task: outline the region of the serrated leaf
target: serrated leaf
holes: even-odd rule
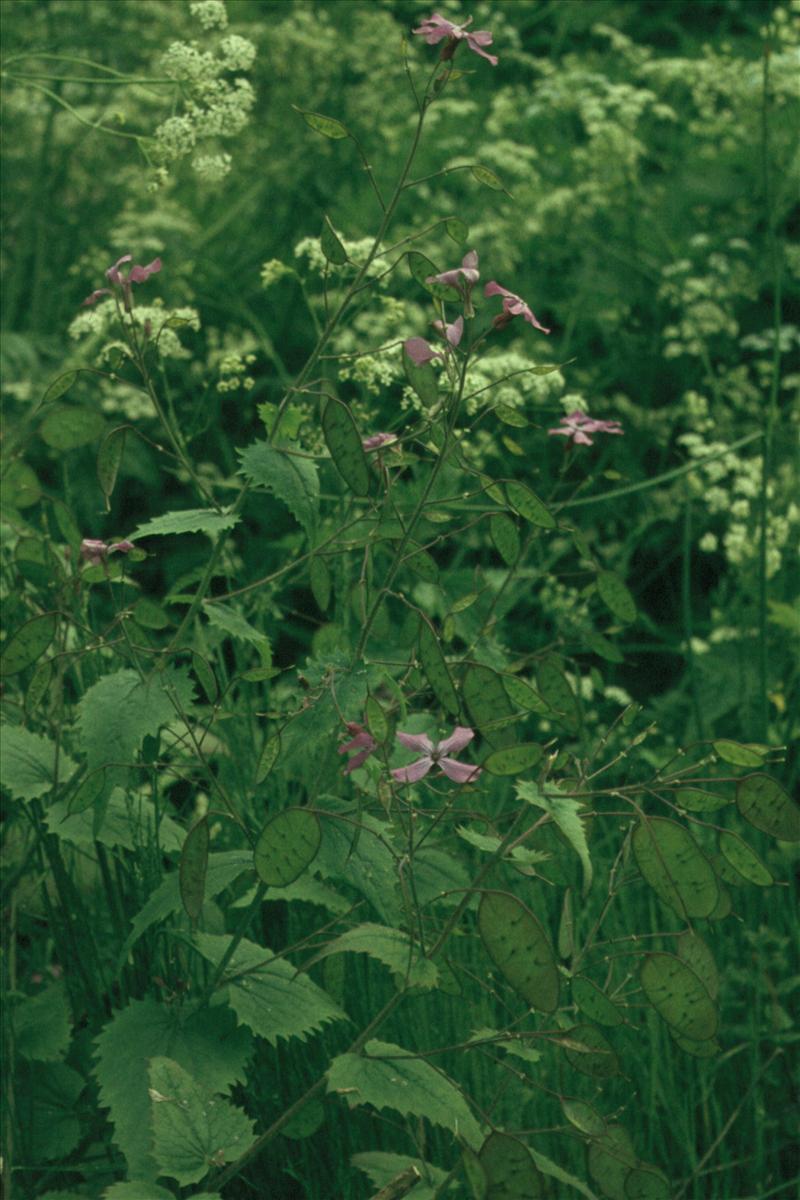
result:
[[[214,601],[204,601],[202,610],[208,618],[210,624],[235,639],[253,645],[262,652],[269,649],[269,637],[262,631],[256,628],[235,608],[229,605]]]
[[[106,511],[110,511],[110,498],[113,493],[124,452],[125,443],[128,427],[123,426],[111,430],[103,439],[98,452],[96,468],[98,481],[105,500]]]
[[[15,1138],[16,1153],[22,1162],[52,1162],[58,1170],[68,1159],[80,1141],[81,1131],[77,1116],[78,1099],[85,1086],[85,1080],[73,1069],[61,1062],[55,1063],[20,1060],[14,1077],[15,1113],[18,1122],[19,1138]]]
[[[641,874],[663,902],[673,909],[679,917],[700,918],[709,916],[718,902],[718,885],[715,872],[690,833],[682,825],[665,818],[643,818],[634,831],[632,842],[635,855]]]
[[[348,257],[346,250],[327,215],[323,219],[323,225],[320,237],[320,247],[326,260],[335,265],[343,265],[347,263]]]
[[[490,536],[495,547],[505,563],[511,567],[517,562],[520,552],[520,540],[517,528],[513,521],[504,513],[494,513],[490,519]]]
[[[573,997],[578,1008],[582,1014],[594,1023],[608,1027],[615,1027],[623,1023],[623,1016],[618,1008],[599,987],[586,977],[576,975],[572,980],[571,988]]]
[[[427,617],[420,613],[419,651],[421,664],[427,680],[436,698],[443,708],[452,715],[458,715],[460,706],[449,668],[443,654],[435,632]]]
[[[312,111],[300,109],[297,105],[292,105],[296,112],[300,113],[307,124],[310,128],[328,138],[335,140],[349,138],[350,134],[345,125],[338,120]]]
[[[723,808],[731,802],[729,798],[718,794],[701,789],[689,788],[682,788],[677,791],[675,798],[676,804],[687,811],[710,812]]]
[[[240,471],[255,484],[264,487],[289,508],[290,512],[309,534],[314,528],[319,504],[319,479],[316,465],[311,459],[290,455],[264,441],[257,441],[239,453],[241,465]]]
[[[462,1146],[462,1165],[464,1173],[470,1192],[471,1200],[486,1200],[487,1192],[487,1179],[477,1154],[470,1146]]]
[[[32,664],[48,649],[55,635],[58,622],[58,614],[53,612],[37,616],[25,622],[7,640],[0,655],[0,676],[4,677],[18,673]]]
[[[326,611],[330,602],[332,583],[330,570],[325,559],[319,555],[314,555],[310,561],[309,569],[311,590],[316,604],[322,612]]]
[[[593,879],[593,868],[581,812],[581,804],[579,800],[569,797],[543,792],[536,783],[529,781],[522,781],[515,786],[518,797],[550,813],[556,825],[575,851],[580,860],[583,874],[583,896],[588,895]]]
[[[338,821],[329,820],[324,823],[322,845],[314,868],[324,876],[341,880],[354,887],[367,899],[384,922],[389,925],[399,925],[402,919],[398,893],[397,871],[391,845],[392,835],[389,825],[363,813],[361,820],[361,827],[356,838],[351,828]]]
[[[95,441],[102,436],[106,428],[106,421],[100,413],[87,407],[67,406],[57,406],[49,411],[42,422],[39,432],[45,443],[54,449],[64,452]]]
[[[446,1182],[447,1172],[427,1162],[404,1155],[381,1151],[369,1151],[353,1154],[350,1159],[351,1165],[366,1173],[371,1183],[370,1194],[371,1200],[404,1200],[407,1195],[409,1200],[435,1200],[435,1189]],[[373,1195],[372,1188],[381,1189]]]
[[[475,164],[470,167],[471,174],[481,184],[493,190],[505,192],[506,190],[498,176],[492,171],[483,165]]]
[[[482,664],[469,664],[462,679],[462,695],[472,725],[477,727],[492,747],[502,749],[514,743],[515,737],[513,730],[496,725],[504,718],[514,716],[514,710],[504,686],[504,677],[489,667]]]
[[[800,808],[776,781],[763,774],[753,774],[738,780],[736,788],[736,801],[740,814],[754,827],[781,841],[800,841]]]
[[[598,572],[596,581],[598,593],[606,606],[617,619],[624,623],[629,623],[635,621],[637,614],[636,606],[633,597],[623,580],[615,572],[605,570]]]
[[[192,922],[196,922],[203,908],[205,893],[205,885],[209,854],[209,829],[207,817],[202,817],[192,828],[187,835],[182,849],[179,867],[179,888],[184,909]]]
[[[565,1116],[570,1123],[581,1132],[591,1137],[601,1137],[606,1131],[606,1121],[591,1104],[581,1100],[563,1096],[561,1100],[561,1106]]]
[[[429,1062],[418,1058],[402,1047],[372,1039],[366,1044],[362,1055],[346,1053],[334,1058],[328,1070],[328,1092],[340,1093],[350,1108],[367,1103],[378,1110],[388,1108],[407,1116],[423,1117],[463,1139],[474,1148],[482,1142],[480,1128],[457,1087],[439,1070]]]
[[[723,831],[719,837],[719,848],[725,860],[742,878],[758,886],[769,887],[775,882],[771,873],[761,860],[754,850],[737,835],[728,831]]]
[[[370,471],[362,444],[362,440],[348,406],[334,397],[327,397],[322,413],[322,424],[324,437],[333,462],[342,479],[356,496],[368,496],[370,488]]]
[[[252,1038],[248,1030],[238,1027],[233,1013],[224,1006],[200,1008],[193,1004],[167,1005],[151,999],[131,1001],[128,1006],[115,1014],[96,1040],[97,1054],[96,1074],[100,1087],[100,1105],[109,1109],[114,1129],[113,1139],[127,1160],[129,1176],[153,1182],[160,1171],[153,1156],[147,1069],[148,1059],[166,1055],[194,1074],[199,1085],[213,1093],[224,1093],[235,1083],[244,1082],[245,1067],[252,1050]]]
[[[254,780],[256,786],[264,782],[272,770],[280,754],[281,748],[280,734],[274,734],[267,739],[260,756]]]
[[[320,847],[321,833],[319,818],[309,810],[302,808],[287,808],[276,814],[267,822],[258,838],[254,853],[254,866],[261,881],[269,886],[281,887],[291,883],[301,875],[314,860]]]
[[[545,505],[528,486],[517,480],[505,481],[504,487],[506,499],[513,510],[534,526],[546,529],[553,529],[556,525],[555,519]]]
[[[244,1111],[199,1085],[195,1078],[171,1058],[155,1057],[150,1060],[149,1075],[154,1140],[153,1153],[161,1174],[174,1179],[183,1186],[200,1181],[213,1169],[237,1158],[247,1150],[254,1139],[253,1124]]]
[[[41,1061],[60,1061],[64,1056],[69,1046],[71,1025],[70,1012],[63,980],[50,985],[37,995],[26,998],[15,1004],[11,1012],[11,1022],[14,1033],[14,1051],[25,1059]]]
[[[348,952],[366,954],[382,963],[409,985],[430,988],[437,987],[438,974],[435,962],[420,956],[419,951],[413,948],[408,935],[397,929],[372,923],[365,923],[347,931],[330,943],[316,956],[315,961],[335,954]]]
[[[768,752],[768,747],[751,744],[743,744],[725,739],[713,741],[713,747],[716,752],[724,761],[734,765],[749,767],[762,765],[764,756]]]
[[[76,765],[63,750],[58,751],[55,743],[48,738],[18,726],[3,724],[0,729],[0,783],[14,799],[30,800],[43,796],[57,785],[66,782],[76,770]],[[56,778],[56,765],[59,773]]]
[[[482,764],[483,768],[491,774],[498,776],[512,776],[535,767],[541,759],[544,752],[540,745],[533,743],[521,743],[507,748],[494,751],[488,755]]]
[[[105,770],[101,767],[85,776],[75,791],[68,799],[67,810],[70,815],[82,813],[93,807],[105,790]]]
[[[78,370],[69,370],[59,376],[49,384],[42,398],[42,404],[48,404],[53,402],[58,399],[63,395],[73,386],[77,379],[79,374]]]
[[[462,220],[456,217],[452,217],[445,220],[445,230],[447,234],[456,244],[463,245],[467,240],[469,233],[469,229],[466,223]]]
[[[698,1041],[713,1038],[717,1031],[718,1023],[717,1009],[704,984],[692,968],[676,956],[665,953],[653,953],[645,958],[640,970],[640,980],[647,998],[659,1014],[679,1035]]]
[[[678,956],[692,968],[705,987],[713,1001],[717,1000],[719,993],[719,974],[713,954],[704,940],[697,934],[688,930],[680,935],[677,942]]]
[[[190,509],[163,514],[139,526],[130,536],[130,540],[137,540],[144,537],[176,535],[190,533],[202,533],[214,536],[231,529],[239,522],[240,517],[234,513],[223,514],[203,509]]]
[[[562,1042],[562,1047],[569,1062],[578,1072],[597,1079],[611,1078],[619,1073],[619,1060],[606,1036],[595,1025],[577,1025],[570,1029]]]
[[[548,1013],[557,1010],[559,998],[559,976],[553,949],[539,921],[523,903],[511,894],[502,892],[484,892],[478,909],[478,929],[487,953],[511,985],[531,1006]]]
[[[547,655],[536,667],[536,676],[538,691],[552,712],[555,719],[566,728],[568,732],[574,734],[579,731],[581,724],[581,714],[579,705],[572,687],[555,655]]]
[[[635,1152],[629,1136],[624,1128],[618,1125],[611,1125],[604,1134],[590,1144],[587,1155],[589,1173],[608,1200],[627,1200],[625,1193],[625,1181],[636,1162]]]
[[[117,765],[132,762],[146,736],[155,736],[163,725],[175,719],[179,708],[184,715],[191,713],[194,702],[194,689],[185,667],[166,669],[143,681],[137,671],[125,668],[103,676],[89,688],[78,703],[78,725],[82,747],[87,755],[89,770],[110,763]]]
[[[529,1150],[520,1140],[507,1134],[495,1131],[486,1140],[480,1150],[478,1157],[487,1182],[486,1200],[537,1200],[547,1195],[545,1180],[536,1166]]]

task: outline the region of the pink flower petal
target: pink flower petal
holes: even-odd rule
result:
[[[394,778],[403,783],[414,783],[425,777],[429,772],[434,764],[432,758],[426,756],[405,767],[392,769],[391,773]]]
[[[415,365],[420,366],[429,362],[434,358],[443,356],[442,352],[433,349],[425,339],[417,337],[406,340],[404,343],[404,348],[405,352]]]
[[[463,784],[475,780],[481,773],[481,768],[473,765],[460,763],[446,757],[438,760],[438,765],[447,777],[457,783]]]
[[[409,734],[398,731],[396,735],[397,739],[402,745],[411,750],[424,754],[432,754],[434,747],[432,742],[427,734]]]
[[[128,277],[128,282],[134,282],[138,283],[146,281],[150,275],[160,272],[162,265],[160,258],[156,258],[150,263],[145,266],[134,266],[131,270]]]
[[[474,738],[474,731],[470,728],[466,727],[456,726],[450,736],[437,744],[435,749],[437,754],[445,754],[458,753],[466,747]]]

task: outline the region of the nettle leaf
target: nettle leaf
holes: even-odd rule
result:
[[[310,536],[315,524],[319,505],[319,478],[316,464],[310,459],[289,454],[263,441],[257,441],[238,453],[241,463],[240,472],[254,483],[265,488],[285,505]]]
[[[157,811],[150,797],[129,794],[125,789],[117,787],[105,798],[102,808],[102,821],[98,826],[97,809],[74,813],[69,813],[70,801],[59,801],[50,805],[45,815],[47,830],[64,842],[92,851],[95,840],[106,846],[138,851],[156,837],[161,853],[179,852],[185,832],[167,813],[162,805]]]
[[[668,953],[654,953],[645,958],[640,971],[640,980],[647,998],[659,1014],[679,1035],[698,1041],[713,1038],[717,1031],[718,1023],[717,1009],[705,986],[694,970],[679,958]]]
[[[572,994],[576,1004],[581,1013],[591,1021],[597,1024],[609,1027],[615,1027],[623,1023],[624,1018],[619,1009],[599,987],[586,977],[576,975],[571,982]]]
[[[496,750],[489,754],[482,764],[483,768],[491,774],[498,776],[512,776],[531,769],[538,764],[544,752],[542,746],[534,743],[521,743],[504,749]]]
[[[327,215],[324,217],[320,240],[321,250],[326,260],[334,265],[343,265],[347,263],[348,257],[346,250]]]
[[[275,957],[272,951],[242,938],[226,967],[220,986],[227,987],[227,998],[239,1021],[274,1046],[280,1038],[298,1038],[302,1041],[330,1021],[347,1019],[346,1015],[332,999],[307,976],[286,960]],[[199,952],[216,967],[232,942],[231,936],[197,933],[193,942]]]
[[[598,1079],[605,1079],[619,1074],[620,1069],[618,1057],[604,1034],[594,1025],[584,1024],[572,1027],[563,1038],[559,1040],[566,1057],[574,1069],[583,1074]]]
[[[390,1189],[383,1193],[384,1199],[394,1196],[399,1200],[407,1195],[409,1200],[435,1200],[435,1190],[447,1181],[447,1172],[422,1160],[403,1155],[381,1151],[370,1151],[353,1154],[350,1159],[352,1165],[366,1174],[375,1189]],[[408,1191],[404,1184],[411,1185],[415,1180],[419,1182]]]
[[[419,650],[422,668],[436,698],[445,710],[454,716],[459,714],[459,701],[452,678],[438,639],[431,623],[424,615],[420,614]]]
[[[64,983],[59,981],[52,984],[39,994],[25,999],[16,1004],[11,1011],[11,1021],[14,1033],[14,1051],[23,1058],[40,1061],[60,1061],[66,1053],[70,1039],[71,1019]]]
[[[366,954],[384,964],[395,974],[404,980],[408,977],[408,985],[429,988],[437,986],[438,974],[434,961],[420,957],[418,949],[412,947],[408,935],[397,929],[372,923],[365,923],[343,934],[330,943],[315,957],[315,961],[339,953],[349,952]]]
[[[268,821],[261,831],[254,852],[254,866],[261,881],[267,885],[281,887],[290,884],[306,871],[317,855],[322,837],[319,820],[316,814],[305,808],[288,808],[279,812]]]
[[[164,536],[198,532],[214,536],[232,528],[239,523],[240,517],[232,513],[225,514],[203,509],[192,509],[171,512],[155,518],[139,526],[129,537],[134,541],[149,536]]]
[[[336,469],[345,483],[355,495],[362,497],[369,495],[370,485],[370,471],[360,435],[349,407],[337,398],[329,396],[326,400],[322,413],[322,425],[325,441]]]
[[[113,1017],[96,1040],[97,1054],[96,1074],[100,1087],[100,1104],[110,1110],[115,1142],[126,1158],[130,1175],[145,1180],[153,1180],[161,1173],[152,1152],[147,1068],[149,1059],[165,1055],[193,1073],[199,1084],[213,1094],[224,1093],[235,1083],[244,1083],[244,1071],[252,1049],[252,1038],[248,1030],[237,1026],[233,1013],[224,1006],[200,1008],[196,1005],[166,1005],[147,999],[133,1001]]]
[[[261,650],[269,650],[270,643],[268,635],[257,629],[246,620],[238,610],[228,605],[212,601],[204,601],[202,610],[207,617],[211,626],[238,640],[251,644]]]
[[[517,480],[509,480],[504,483],[505,495],[511,508],[530,523],[537,527],[548,529],[553,529],[556,525],[555,519],[545,505],[527,485]]]
[[[618,1125],[610,1125],[605,1133],[590,1144],[587,1154],[589,1174],[609,1200],[627,1200],[625,1190],[626,1179],[636,1163],[636,1156],[630,1137],[625,1129]]]
[[[754,773],[739,780],[736,789],[736,801],[740,814],[754,827],[782,841],[800,841],[800,808],[788,795],[779,784],[768,776]]]
[[[553,820],[579,857],[583,873],[583,896],[588,895],[593,879],[593,868],[581,812],[581,801],[577,799],[543,792],[535,782],[525,781],[516,785],[517,797],[549,813]]]
[[[599,571],[596,580],[598,592],[603,602],[613,615],[621,622],[628,623],[635,621],[637,616],[636,606],[633,597],[623,580],[613,571]]]
[[[106,428],[106,422],[102,415],[95,410],[86,407],[59,405],[49,411],[39,428],[40,435],[47,445],[57,450],[65,452],[94,441],[102,436]]]
[[[520,552],[520,539],[517,527],[510,517],[503,513],[494,513],[490,518],[490,535],[495,547],[505,563],[511,568],[517,562]]]
[[[481,899],[478,912],[478,928],[486,951],[510,984],[531,1006],[548,1013],[556,1011],[559,1001],[559,974],[553,949],[539,921],[524,904],[508,892],[485,892]]]
[[[570,734],[576,734],[581,728],[581,710],[571,685],[565,674],[558,658],[554,655],[548,655],[537,665],[536,672],[538,691],[552,712],[553,718],[561,724]]]
[[[179,867],[179,889],[184,909],[192,922],[196,922],[203,909],[209,854],[209,834],[208,817],[203,817],[192,828],[187,835],[182,849]]]
[[[713,954],[707,944],[698,934],[687,930],[677,939],[678,956],[693,969],[706,988],[712,1000],[716,1001],[719,994],[719,974]]]
[[[402,911],[399,899],[397,872],[391,847],[391,830],[389,825],[363,813],[357,837],[352,827],[335,820],[326,820],[323,829],[323,839],[315,868],[323,875],[345,881],[363,894],[386,924],[396,925],[400,924]]]
[[[528,1148],[515,1137],[496,1131],[487,1138],[479,1152],[478,1159],[486,1179],[486,1200],[538,1200],[548,1194],[546,1181],[536,1166]]]
[[[292,108],[301,115],[310,128],[328,138],[335,140],[349,138],[350,134],[345,125],[337,119],[325,116],[309,110],[305,110],[293,104]]]
[[[20,726],[3,724],[0,729],[0,784],[14,799],[29,800],[45,795],[57,785],[65,782],[76,772],[77,766],[61,748],[60,752],[55,743],[45,736],[34,733]]]
[[[186,667],[170,667],[144,680],[134,670],[125,668],[101,677],[84,695],[78,703],[78,727],[82,749],[87,754],[89,771],[106,764],[132,763],[147,736],[155,736],[163,725],[192,711],[194,703],[194,689]]]
[[[634,852],[641,874],[663,902],[673,909],[680,917],[699,918],[708,917],[717,905],[719,894],[717,875],[691,835],[682,825],[668,819],[647,817],[642,819],[635,829],[632,840]]]
[[[7,640],[0,655],[0,677],[16,674],[25,669],[38,659],[48,648],[55,635],[58,621],[58,613],[46,613],[29,620],[19,627]]]
[[[501,749],[513,744],[515,740],[514,731],[501,725],[503,718],[514,716],[514,709],[508,697],[504,683],[504,677],[488,666],[473,663],[468,665],[462,680],[462,694],[471,722],[481,733],[492,747]]]
[[[774,883],[774,877],[753,849],[737,835],[728,831],[723,831],[719,837],[719,847],[723,857],[738,875],[757,886],[768,887]]]
[[[247,1150],[254,1139],[253,1124],[244,1111],[199,1085],[191,1075],[170,1058],[156,1057],[150,1060],[149,1073],[154,1139],[153,1152],[161,1174],[175,1179],[183,1186],[197,1182],[206,1176],[209,1171],[237,1158]]]
[[[17,1150],[21,1161],[41,1164],[42,1160],[55,1163],[60,1169],[81,1141],[81,1132],[76,1111],[79,1097],[85,1086],[85,1080],[74,1070],[65,1064],[21,1061],[14,1075],[15,1114],[20,1132]]]
[[[341,1094],[351,1108],[367,1103],[378,1110],[388,1108],[405,1116],[424,1117],[434,1124],[447,1129],[474,1148],[483,1141],[480,1128],[456,1085],[442,1072],[428,1062],[418,1058],[412,1052],[394,1044],[371,1040],[365,1044],[363,1055],[347,1053],[335,1057],[328,1070],[328,1091]]]

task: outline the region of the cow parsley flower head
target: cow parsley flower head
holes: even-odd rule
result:
[[[423,20],[420,26],[411,32],[416,35],[423,37],[427,44],[433,45],[447,38],[447,42],[440,52],[440,60],[445,61],[451,59],[461,41],[465,41],[469,49],[489,61],[495,67],[498,61],[497,57],[486,52],[483,47],[491,45],[493,40],[491,32],[485,30],[468,32],[466,28],[473,21],[472,16],[460,24],[453,23],[435,12],[433,15]]]
[[[481,773],[481,768],[455,761],[450,755],[458,753],[465,748],[474,737],[474,731],[466,727],[456,726],[449,737],[434,744],[426,734],[409,734],[398,731],[397,738],[405,748],[420,752],[422,756],[408,766],[391,770],[392,776],[401,783],[415,783],[425,777],[434,767],[438,767],[449,779],[461,784],[476,780]]]

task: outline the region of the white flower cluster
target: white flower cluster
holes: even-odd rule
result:
[[[204,29],[209,30],[216,28],[222,30],[227,27],[228,21],[224,0],[191,0],[189,7],[192,16],[197,18]]]
[[[486,356],[469,367],[465,387],[466,402],[465,409],[468,415],[475,415],[488,405],[500,403],[523,412],[526,408],[532,410],[554,402],[564,387],[564,378],[559,370],[546,375],[535,375],[531,372],[538,364],[524,353],[508,350]],[[535,413],[531,411],[530,416],[535,420]]]
[[[369,394],[377,396],[384,389],[389,387],[398,378],[398,369],[385,357],[376,355],[364,354],[356,358],[345,361],[344,365],[340,367],[338,376],[341,381],[351,380],[362,385]]]
[[[186,306],[169,309],[157,304],[149,305],[136,303],[132,314],[137,328],[143,336],[147,327],[150,344],[155,346],[161,359],[187,359],[192,355],[182,344],[175,329],[185,328],[198,331],[200,327],[199,314],[195,308]],[[99,343],[97,351],[98,359],[105,360],[114,352],[128,353],[125,343],[112,336],[116,334],[117,308],[111,299],[107,299],[90,308],[82,310],[69,325],[69,336],[76,340],[89,336]]]
[[[288,275],[294,274],[293,269],[278,259],[273,259],[262,264],[260,276],[262,286],[266,289],[272,286]]]
[[[248,368],[256,362],[256,355],[251,353],[243,356],[235,352],[226,352],[221,359],[218,366],[220,377],[215,389],[221,393],[236,391],[241,387],[248,392],[254,385],[254,379],[246,373]]]
[[[192,161],[192,168],[202,180],[211,183],[217,183],[230,172],[232,163],[231,156],[225,152],[213,155],[197,155]]]

